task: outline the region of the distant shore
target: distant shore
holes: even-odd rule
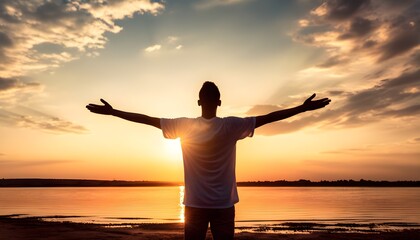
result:
[[[16,218],[8,216],[0,216],[0,236],[5,239],[16,240],[66,240],[81,239],[88,240],[99,239],[103,240],[114,239],[124,240],[145,239],[153,240],[158,239],[183,239],[183,223],[155,224],[116,225],[76,223],[68,222],[52,222],[44,221],[38,218],[31,217],[23,218]],[[318,228],[316,224],[300,224],[288,225],[288,232],[283,227],[281,231],[275,231],[280,226],[266,226],[255,229],[245,228],[236,228],[235,239],[243,240],[248,239],[263,239],[268,240],[275,239],[298,240],[319,240],[323,239],[338,240],[377,240],[400,239],[420,239],[420,229],[408,229],[400,231],[381,231],[373,228],[362,232],[351,231],[351,226],[343,226],[336,228]],[[206,239],[211,239],[209,232]]]
[[[183,184],[179,182],[147,181],[135,181],[113,180],[98,180],[76,179],[53,179],[31,178],[20,178],[18,179],[0,179],[0,187],[143,187],[166,186],[180,186]],[[240,187],[252,186],[253,187],[420,187],[420,181],[375,181],[362,179],[357,181],[353,180],[320,181],[302,180],[295,181],[288,181],[284,180],[272,181],[255,181],[239,182],[236,184]]]

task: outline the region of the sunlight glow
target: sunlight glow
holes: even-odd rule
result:
[[[164,140],[164,148],[166,152],[170,155],[174,157],[174,159],[181,159],[182,155],[182,153],[180,139],[176,139],[174,140]]]
[[[180,200],[179,203],[180,210],[179,217],[181,223],[184,223],[185,221],[185,214],[184,216],[185,211],[185,207],[183,203],[184,199],[184,186],[179,186],[179,197],[180,195],[179,200]]]

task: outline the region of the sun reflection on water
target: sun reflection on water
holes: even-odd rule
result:
[[[185,221],[185,217],[184,215],[185,211],[185,207],[183,203],[184,199],[184,186],[179,186],[179,206],[180,210],[179,217],[181,223],[184,223]]]

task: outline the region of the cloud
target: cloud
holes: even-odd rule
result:
[[[332,56],[326,60],[322,63],[317,65],[316,66],[320,68],[329,68],[349,61],[349,59],[345,57],[337,56]]]
[[[326,112],[320,115],[319,120],[323,120],[327,121],[332,125],[345,127],[354,126],[360,126],[375,122],[379,122],[386,119],[397,118],[415,119],[420,113],[418,103],[420,99],[420,92],[406,90],[417,86],[420,79],[420,70],[416,71],[403,73],[401,75],[391,79],[385,79],[381,81],[375,86],[351,93],[348,93],[348,97],[343,100],[341,107]]]
[[[359,17],[357,17],[351,21],[350,26],[347,32],[344,33],[338,38],[341,39],[357,38],[365,36],[373,31],[375,28],[374,22],[371,20]]]
[[[27,77],[33,72],[48,70],[58,67],[63,63],[71,61],[84,55],[89,56],[97,56],[99,49],[104,48],[107,41],[105,32],[117,33],[123,29],[115,23],[119,20],[131,17],[135,14],[143,14],[148,13],[155,15],[164,9],[164,5],[160,2],[145,0],[122,0],[92,1],[76,0],[72,1],[50,0],[36,0],[32,1],[18,0],[5,0],[0,2],[0,122],[15,126],[44,130],[50,132],[63,132],[82,133],[87,130],[81,126],[54,116],[22,110],[18,105],[25,105],[30,99],[42,96],[44,88],[42,83],[33,81]]]
[[[313,15],[324,17],[329,20],[341,21],[349,18],[355,15],[359,11],[370,4],[368,0],[354,0],[350,1],[344,0],[329,0],[331,1],[326,1],[321,5],[312,11]]]
[[[0,75],[4,77],[12,77],[25,75],[29,72],[35,70],[44,70],[52,67],[56,67],[61,63],[75,59],[84,54],[91,54],[104,47],[107,41],[106,32],[118,33],[122,29],[114,21],[133,16],[136,12],[140,14],[149,13],[155,15],[164,9],[164,4],[146,0],[130,1],[115,0],[103,1],[63,1],[55,0],[51,1],[41,0],[31,1],[15,0],[0,1]],[[36,46],[47,43],[55,44],[64,47],[63,51],[47,54],[37,51]]]
[[[418,138],[415,138],[408,140],[408,143],[411,144],[420,144],[420,137],[416,137]]]
[[[180,43],[180,37],[176,36],[169,36],[168,39],[168,47],[176,50],[181,50],[183,47],[183,45],[178,43]]]
[[[84,127],[48,114],[25,107],[22,104],[29,102],[35,97],[42,93],[44,87],[40,83],[28,81],[23,81],[19,78],[0,78],[0,124],[18,127],[37,129],[53,133],[84,133],[87,131]]]
[[[395,36],[393,37],[382,46],[380,47],[380,51],[382,52],[381,56],[378,58],[378,62],[384,61],[407,52],[420,44],[420,26],[417,30],[412,27],[410,27],[414,29],[405,30],[395,34]],[[420,20],[419,23],[420,25]]]
[[[180,37],[174,36],[169,36],[167,39],[168,43],[172,43],[171,44],[178,42],[179,38]]]
[[[156,44],[151,46],[150,46],[144,49],[144,51],[149,53],[154,52],[160,50],[162,46],[160,44]]]
[[[401,1],[400,5],[392,1],[342,1],[332,0],[325,1],[308,13],[306,17],[297,20],[298,28],[291,36],[294,41],[323,50],[323,55],[318,62],[298,73],[294,85],[299,84],[299,94],[310,91],[315,88],[319,95],[332,98],[332,104],[326,108],[309,114],[305,113],[296,117],[262,127],[257,133],[267,135],[286,133],[300,130],[307,126],[315,125],[321,127],[340,128],[358,127],[377,122],[399,119],[415,124],[419,114],[420,88],[420,72],[418,68],[420,61],[420,1]],[[277,106],[256,106],[248,111],[248,115],[262,114],[281,109]],[[301,103],[293,101],[290,106]]]
[[[24,83],[15,78],[4,78],[0,77],[0,92],[3,91],[7,91],[11,89],[20,89],[30,87],[37,86],[41,85],[38,83],[33,83],[35,82],[29,83]]]
[[[408,116],[416,115],[420,114],[420,104],[416,104],[416,105],[409,106],[404,108],[394,110],[390,110],[380,113],[380,115],[389,116],[393,116],[397,117]]]
[[[169,45],[176,46],[175,48],[176,50],[180,50],[183,46],[184,45],[179,44],[179,37],[174,36],[170,36],[169,35],[168,40]]]
[[[66,120],[61,119],[57,117],[37,111],[23,107],[20,107],[18,112],[14,112],[4,109],[0,109],[0,121],[1,123],[17,127],[34,129],[41,130],[51,133],[75,133],[79,134],[88,132],[86,128],[80,125],[75,124]]]
[[[420,2],[416,1],[402,1],[400,5],[396,6],[393,2],[374,0],[370,1],[364,0],[348,1],[340,0],[330,0],[313,9],[302,25],[302,19],[298,20],[300,28],[292,35],[294,40],[305,44],[327,49],[328,60],[338,56],[350,60],[339,64],[344,67],[354,64],[358,59],[368,59],[370,62],[375,63],[372,59],[376,59],[376,63],[380,64],[384,61],[396,58],[410,52],[415,51],[420,44]],[[337,67],[337,64],[315,64],[319,67]]]
[[[29,81],[24,81],[19,78],[4,78],[0,77],[0,108],[10,108],[19,103],[25,102],[43,91],[43,85],[37,82]]]
[[[165,48],[166,52],[172,50],[179,50],[183,48],[183,45],[178,43],[180,43],[180,37],[176,36],[168,36],[167,38],[153,45],[147,47],[142,50],[147,53],[151,53],[159,51],[161,51]]]
[[[9,36],[2,32],[0,32],[0,48],[10,47],[14,44],[13,43]]]
[[[242,3],[249,1],[250,0],[202,0],[195,4],[196,9],[203,10],[205,10],[214,8],[218,7],[229,6]]]
[[[337,90],[320,94],[326,96],[332,95],[341,100],[338,103],[334,101],[334,97],[331,105],[336,104],[338,107],[330,109],[330,107],[307,114],[303,113],[301,118],[294,117],[289,120],[281,121],[264,126],[256,133],[264,135],[269,135],[282,134],[297,131],[306,127],[315,125],[334,128],[341,127],[343,128],[363,126],[372,123],[394,118],[402,118],[415,121],[420,113],[420,89],[417,88],[420,80],[420,70],[403,73],[395,78],[384,79],[374,86],[361,90],[352,92]],[[258,105],[251,108],[246,114],[256,116],[283,109],[281,107],[269,105]]]

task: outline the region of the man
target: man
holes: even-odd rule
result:
[[[330,99],[326,98],[313,101],[315,94],[310,97],[301,105],[293,108],[276,111],[265,115],[244,118],[232,117],[220,118],[216,116],[218,106],[221,106],[220,93],[217,86],[212,82],[205,82],[200,90],[198,103],[202,112],[201,117],[195,118],[178,118],[174,119],[156,118],[141,114],[125,112],[115,109],[101,98],[102,105],[90,104],[86,106],[91,112],[116,116],[131,121],[153,126],[161,129],[165,138],[175,139],[180,137],[182,149],[184,166],[185,196],[184,200],[185,208],[185,240],[196,240],[205,239],[209,223],[214,240],[222,240],[233,239],[234,233],[234,219],[235,213],[234,204],[239,201],[237,192],[235,172],[236,152],[236,142],[246,137],[252,137],[254,129],[266,124],[287,118],[303,112],[322,108],[329,104]]]

